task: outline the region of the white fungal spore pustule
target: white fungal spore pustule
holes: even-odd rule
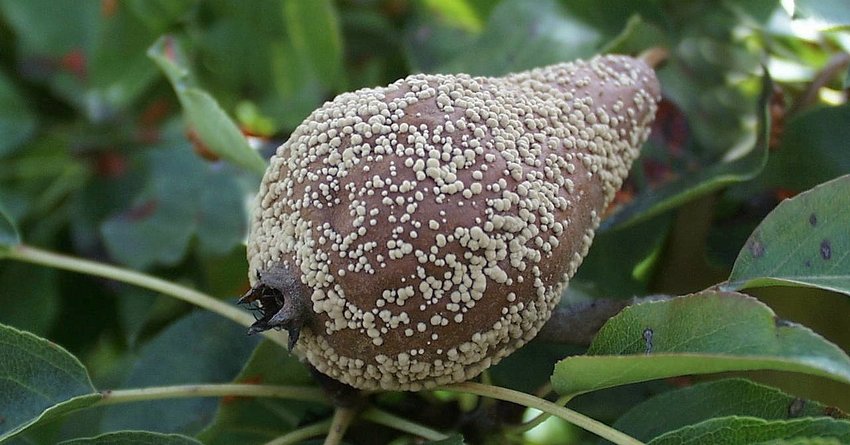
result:
[[[588,250],[602,211],[618,190],[649,131],[660,92],[653,70],[640,61],[624,56],[605,56],[493,78],[458,75],[413,75],[388,86],[342,94],[313,112],[278,150],[262,182],[248,244],[250,276],[256,289],[264,275],[286,271],[298,278],[309,314],[294,349],[321,372],[355,387],[365,389],[416,390],[470,379],[532,339],[550,316],[565,286]]]

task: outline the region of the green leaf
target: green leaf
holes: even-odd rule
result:
[[[201,445],[201,442],[186,436],[174,434],[164,434],[142,431],[122,431],[118,432],[109,433],[90,438],[83,438],[63,441],[57,445]]]
[[[185,140],[165,142],[162,147],[151,147],[139,157],[149,172],[146,183],[129,208],[111,215],[102,225],[101,232],[108,251],[117,260],[138,269],[149,267],[156,264],[172,265],[184,258],[193,235],[197,235],[202,253],[225,253],[242,242],[246,224],[242,188],[232,173],[203,161],[192,152]]]
[[[593,296],[602,297],[626,298],[636,295],[645,295],[648,291],[647,286],[654,266],[667,237],[672,219],[668,214],[659,216],[625,228],[598,233],[594,238],[592,246],[577,272],[570,282],[571,289],[580,283],[583,289]]]
[[[10,217],[0,205],[0,257],[2,257],[3,252],[21,243],[20,236],[16,226]]]
[[[850,422],[828,418],[810,418],[785,421],[770,421],[756,418],[731,416],[727,417],[711,419],[695,425],[685,427],[665,434],[651,441],[646,445],[695,445],[699,444],[726,445],[748,445],[762,443],[767,441],[814,437],[837,439],[843,443],[850,441]]]
[[[201,139],[212,152],[238,165],[260,174],[265,173],[266,163],[249,144],[236,125],[210,94],[196,86],[188,67],[186,58],[178,41],[173,36],[162,36],[148,51],[148,56],[156,62],[171,82],[189,121]]]
[[[850,174],[823,184],[783,202],[770,213],[755,230],[739,254],[725,289],[742,289],[761,286],[784,285],[816,287],[850,295],[850,234],[847,230],[850,220],[847,211],[850,207]]]
[[[483,21],[475,7],[465,0],[425,0],[424,3],[426,7],[438,15],[445,21],[470,32],[476,33],[481,31],[483,27]]]
[[[437,69],[441,72],[462,72],[473,75],[498,75],[571,60],[592,55],[605,39],[599,31],[570,14],[562,5],[553,0],[543,0],[532,2],[521,0],[507,0],[502,2],[493,10],[485,28],[478,39],[455,58]]]
[[[718,381],[706,382],[660,394],[634,407],[617,420],[613,427],[642,441],[647,441],[669,431],[717,417],[733,416],[744,416],[755,417],[767,420],[781,420],[800,417],[847,416],[834,408],[828,407],[818,402],[796,398],[777,389],[762,385],[743,379],[727,379]]]
[[[12,82],[0,71],[0,132],[3,136],[0,140],[0,158],[17,148],[35,133],[37,118],[30,108],[27,101],[18,92]]]
[[[562,394],[576,394],[625,384],[683,375],[752,370],[777,370],[810,374],[850,383],[850,358],[840,349],[805,327],[778,319],[771,309],[754,298],[731,292],[704,291],[700,293],[668,300],[645,303],[629,307],[608,321],[599,332],[586,355],[566,358],[557,364],[551,380],[555,390]]]
[[[65,413],[91,405],[101,399],[101,395],[94,388],[85,368],[75,357],[59,346],[49,341],[5,325],[0,325],[0,409],[0,443],[35,425],[54,419]]]
[[[636,223],[681,205],[698,197],[711,193],[728,185],[752,179],[761,172],[767,162],[768,144],[770,132],[769,102],[773,89],[770,75],[765,73],[762,82],[761,94],[757,108],[758,122],[752,148],[744,156],[729,162],[723,161],[688,175],[684,175],[679,179],[665,184],[656,190],[641,194],[633,200],[620,208],[612,215],[601,223],[599,230],[603,231]]]
[[[37,53],[41,55],[60,56],[70,51],[86,47],[94,41],[97,33],[97,21],[100,11],[99,2],[81,2],[74,0],[34,0],[23,2],[12,0],[2,0],[0,6],[4,20],[10,24],[25,51]]]
[[[38,335],[44,335],[49,331],[60,310],[59,287],[56,271],[48,268],[34,267],[28,264],[11,262],[0,266],[0,309],[0,323],[10,325]]]
[[[221,400],[215,419],[197,436],[207,445],[250,444],[264,444],[296,428],[305,413],[328,409],[321,405],[299,401],[263,398],[235,398]],[[304,366],[297,359],[280,348],[280,346],[270,341],[264,341],[254,351],[249,361],[234,380],[235,383],[246,383],[292,385],[311,385],[315,383]]]
[[[798,115],[786,125],[782,134],[780,146],[771,153],[768,163],[759,181],[772,188],[779,187],[793,191],[800,192],[807,190],[819,184],[850,172],[850,143],[850,127],[844,124],[850,120],[850,103],[839,106],[816,108]]]
[[[315,73],[326,86],[339,88],[345,85],[342,54],[342,38],[336,8],[330,0],[283,0],[283,14],[288,35],[300,58],[310,63]]]
[[[755,445],[843,445],[841,441],[835,438],[813,437],[797,437],[799,438],[785,439],[778,439],[761,442]]]
[[[141,348],[139,355],[123,386],[132,388],[195,383],[222,383],[232,381],[258,340],[247,336],[244,328],[215,314],[203,311],[195,311],[171,325]],[[105,431],[128,429],[135,429],[171,433],[176,432],[192,434],[202,429],[211,420],[216,407],[216,400],[211,398],[191,398],[174,400],[160,400],[106,408],[101,426]]]

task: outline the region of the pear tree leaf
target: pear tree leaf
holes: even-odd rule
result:
[[[837,439],[840,443],[847,443],[850,439],[850,421],[827,418],[807,418],[783,421],[779,420],[766,420],[752,417],[736,416],[730,416],[710,419],[695,425],[691,425],[664,434],[650,441],[647,445],[694,445],[708,443],[715,445],[747,445],[765,443],[773,443],[777,440],[790,440],[816,437]]]
[[[0,71],[0,132],[3,136],[0,140],[0,157],[9,153],[19,147],[35,133],[37,122],[37,118],[27,101],[17,90],[13,83]]]
[[[625,384],[683,375],[752,370],[773,370],[795,372],[824,377],[850,384],[850,357],[839,348],[803,326],[778,319],[771,309],[757,300],[742,294],[709,290],[682,297],[639,304],[627,308],[604,325],[585,355],[569,357],[556,364],[551,381],[555,390],[562,394],[576,394]]]
[[[68,440],[59,443],[58,445],[203,445],[197,440],[186,436],[174,434],[165,434],[143,431],[120,431],[105,434],[90,438],[83,438]]]
[[[229,383],[237,373],[259,340],[246,335],[243,327],[210,312],[195,311],[173,323],[141,348],[139,354],[123,385],[130,388],[199,383]],[[102,431],[131,429],[171,433],[195,434],[211,421],[216,408],[216,400],[211,398],[189,398],[185,399],[147,401],[126,405],[106,407],[101,424]]]
[[[288,0],[283,2],[283,13],[287,32],[294,48],[301,59],[309,61],[315,73],[327,87],[339,87],[345,84],[344,80],[342,41],[338,15],[334,3],[329,0]]]
[[[208,149],[220,156],[251,171],[261,174],[266,170],[266,162],[250,146],[234,122],[211,95],[196,85],[189,69],[186,57],[176,37],[166,35],[160,38],[148,51],[148,56],[153,59],[169,79],[186,114],[188,120]]]
[[[815,401],[798,398],[774,388],[743,379],[736,378],[705,382],[659,394],[633,407],[616,421],[613,427],[642,441],[648,441],[666,432],[717,417],[736,416],[748,416],[768,420],[782,420],[801,417],[820,417],[827,416],[846,419],[847,415],[836,408],[827,406]]]
[[[782,285],[814,287],[850,295],[850,233],[847,229],[850,224],[850,217],[846,211],[850,206],[850,175],[846,175],[818,186],[781,203],[770,213],[754,231],[739,254],[725,289],[738,290],[754,287]]]
[[[473,75],[498,75],[590,56],[604,43],[605,37],[596,29],[565,10],[565,6],[553,0],[530,2],[519,0],[508,0],[500,3],[494,8],[485,27],[476,40],[464,51],[438,68],[439,72],[462,72]]]
[[[247,445],[264,444],[296,428],[300,419],[308,412],[320,412],[328,409],[320,404],[292,400],[253,398],[226,398],[221,400],[215,419],[197,436],[208,445],[224,445],[237,443]],[[270,341],[263,341],[254,351],[244,368],[234,380],[235,383],[247,383],[309,386],[314,383],[306,368],[293,356],[281,350],[280,346]]]
[[[0,257],[2,257],[3,253],[9,249],[21,243],[20,235],[16,226],[9,215],[5,211],[1,206],[0,209]]]
[[[4,325],[0,325],[0,395],[0,444],[29,428],[56,418],[64,414],[93,404],[102,398],[101,394],[95,390],[85,368],[76,358],[63,348],[49,341],[29,333]]]

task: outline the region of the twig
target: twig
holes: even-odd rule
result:
[[[486,397],[507,401],[533,408],[559,417],[577,426],[618,445],[644,445],[640,441],[600,422],[569,409],[531,395],[510,389],[471,382],[464,382],[443,387],[439,389],[451,391],[471,393]]]
[[[357,409],[349,407],[336,407],[330,428],[324,442],[324,445],[339,445],[342,441],[344,435],[350,425],[358,413]]]
[[[793,115],[813,104],[817,99],[820,89],[826,85],[836,76],[844,71],[850,63],[850,54],[844,53],[838,53],[831,57],[824,67],[820,70],[812,81],[807,87],[805,91],[787,113],[789,115]]]
[[[181,300],[218,314],[244,326],[248,327],[255,321],[252,315],[232,305],[195,290],[149,275],[111,265],[80,258],[55,253],[24,245],[18,245],[8,251],[5,258],[67,270],[106,278],[146,288]],[[264,332],[265,336],[283,347],[287,347],[288,337],[284,331],[273,330]]]
[[[227,396],[280,398],[329,404],[331,403],[320,388],[301,386],[239,384],[199,384],[195,385],[180,385],[101,391],[103,398],[94,405],[110,405],[152,400],[203,397],[223,397]]]

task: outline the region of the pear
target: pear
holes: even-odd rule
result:
[[[651,128],[660,94],[654,71],[640,60],[624,56],[599,56],[586,61],[559,64],[498,77],[474,77],[467,75],[412,75],[385,87],[343,93],[313,112],[278,149],[263,179],[254,210],[248,244],[251,288],[242,301],[259,303],[261,314],[251,332],[275,328],[288,330],[293,351],[322,373],[358,389],[414,390],[471,379],[535,337],[556,306],[565,287],[587,253],[603,211],[621,185]]]

